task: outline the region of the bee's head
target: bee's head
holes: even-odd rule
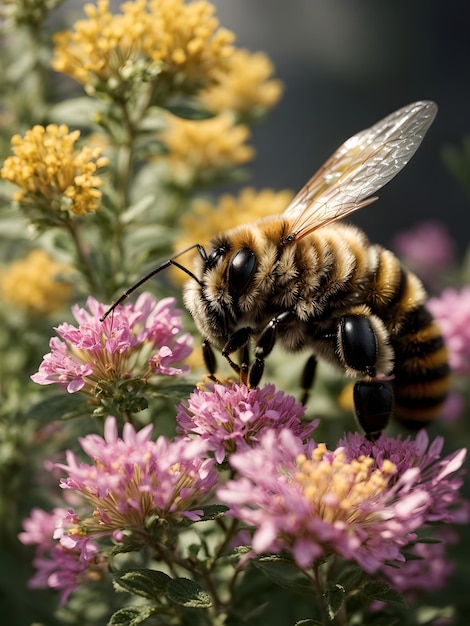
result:
[[[243,317],[245,311],[252,308],[252,292],[258,264],[258,258],[249,241],[243,240],[239,242],[225,236],[221,236],[212,241],[211,249],[205,258],[201,256],[196,262],[195,272],[198,282],[190,281],[185,285],[184,296],[184,301],[202,335],[206,337],[215,345],[220,345],[236,330]]]

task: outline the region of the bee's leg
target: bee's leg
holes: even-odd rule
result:
[[[247,377],[246,373],[249,365],[245,359],[247,356],[247,350],[244,354],[241,365],[232,360],[230,356],[233,353],[239,350],[246,348],[252,332],[252,328],[245,327],[238,330],[230,336],[228,340],[222,349],[221,353],[235,372],[239,375],[242,382],[245,382]]]
[[[393,412],[394,399],[391,385],[385,381],[377,380],[368,380],[355,383],[354,387],[353,396],[357,421],[364,430],[366,438],[372,441],[379,439],[381,433],[386,427]]]
[[[248,383],[248,377],[250,357],[248,347],[247,345],[241,349],[240,362],[240,383],[247,385]]]
[[[378,438],[383,429],[387,426],[389,419],[393,412],[393,394],[392,387],[385,381],[376,379],[376,369],[379,351],[379,342],[376,331],[368,315],[352,314],[343,316],[339,321],[337,339],[337,349],[340,359],[345,366],[361,373],[365,376],[364,380],[356,383],[354,387],[354,401],[356,416],[360,425],[364,430],[367,438],[374,440]]]
[[[314,355],[310,356],[305,365],[302,373],[301,382],[301,387],[302,391],[301,402],[305,406],[307,402],[310,394],[310,391],[314,383],[317,365],[317,359]]]
[[[218,382],[215,374],[217,365],[216,358],[213,350],[208,340],[204,340],[202,343],[202,350],[203,360],[206,368],[208,372],[208,377],[215,382]]]
[[[270,320],[261,333],[257,341],[254,352],[255,356],[255,360],[250,368],[248,380],[250,388],[258,386],[264,371],[265,359],[270,353],[274,347],[277,336],[278,329],[284,325],[292,319],[294,315],[293,311],[284,311]]]

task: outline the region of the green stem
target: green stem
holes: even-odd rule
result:
[[[311,577],[315,591],[317,596],[319,609],[321,614],[322,624],[326,626],[330,625],[331,623],[327,609],[325,605],[323,588],[320,571],[320,567],[318,563],[313,564],[313,577]]]
[[[72,239],[74,244],[79,265],[82,272],[87,281],[90,292],[94,292],[97,285],[97,283],[94,270],[89,261],[89,256],[86,251],[80,236],[77,223],[67,219],[64,224]]]

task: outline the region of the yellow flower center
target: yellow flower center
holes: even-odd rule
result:
[[[362,503],[376,499],[388,485],[388,477],[396,471],[395,465],[389,461],[384,462],[381,470],[375,467],[374,459],[364,456],[348,461],[343,451],[339,451],[332,457],[326,457],[326,444],[320,444],[312,453],[310,459],[301,454],[297,459],[298,472],[295,477],[297,482],[301,485],[305,496],[314,506],[316,511],[326,522],[333,523],[337,521],[353,522],[357,516],[361,516],[360,509]]]

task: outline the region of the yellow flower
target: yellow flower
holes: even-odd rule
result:
[[[340,407],[345,411],[350,412],[354,411],[354,401],[353,396],[354,384],[352,382],[345,385],[339,395],[338,402]]]
[[[263,52],[253,53],[243,49],[237,49],[230,58],[227,71],[218,71],[216,75],[217,81],[214,85],[207,88],[200,96],[203,103],[210,111],[216,113],[226,110],[233,111],[243,116],[248,114],[257,116],[276,104],[281,96],[282,92],[282,81],[270,79],[274,72],[274,66]]]
[[[52,64],[55,70],[69,75],[82,84],[94,86],[100,84],[111,91],[133,76],[151,79],[160,74],[190,81],[198,86],[212,80],[215,72],[219,71],[233,51],[234,35],[229,31],[219,27],[219,21],[214,17],[215,9],[207,0],[200,0],[187,4],[182,0],[138,0],[121,4],[121,14],[113,15],[109,10],[109,0],[99,0],[96,6],[88,3],[84,9],[89,18],[75,22],[74,30],[55,34],[55,54]]]
[[[276,192],[270,189],[265,189],[258,191],[248,186],[242,190],[237,197],[227,193],[221,196],[216,206],[205,200],[200,199],[193,202],[191,211],[185,214],[180,220],[182,233],[175,243],[174,250],[178,252],[196,243],[206,246],[210,239],[221,232],[228,230],[242,224],[248,223],[263,217],[283,213],[293,195],[291,191],[287,190]],[[184,282],[188,278],[179,270],[172,268],[172,276],[179,282]]]
[[[211,175],[215,172],[233,167],[245,163],[254,157],[254,148],[245,144],[250,136],[250,130],[246,125],[235,124],[233,118],[230,114],[224,114],[209,119],[193,121],[184,119],[173,116],[169,117],[169,125],[161,134],[160,138],[168,150],[169,154],[166,158],[169,165],[171,178],[174,182],[184,185],[192,184],[195,179],[210,180]]]
[[[69,266],[57,262],[43,250],[37,249],[32,251],[23,259],[13,262],[7,269],[3,270],[0,279],[0,288],[4,300],[33,313],[42,314],[48,314],[63,309],[70,298],[72,289],[72,282],[57,279],[61,275],[70,274],[73,270]]]
[[[15,134],[11,141],[14,155],[7,158],[0,173],[3,178],[18,186],[21,190],[14,195],[14,199],[19,202],[33,204],[49,211],[70,211],[78,216],[96,211],[99,206],[102,194],[98,188],[103,180],[94,174],[98,168],[107,165],[108,159],[101,156],[101,150],[84,147],[80,150],[74,146],[80,135],[79,131],[70,132],[66,125],[59,126],[52,124],[45,127],[37,125],[25,133],[24,137]]]

